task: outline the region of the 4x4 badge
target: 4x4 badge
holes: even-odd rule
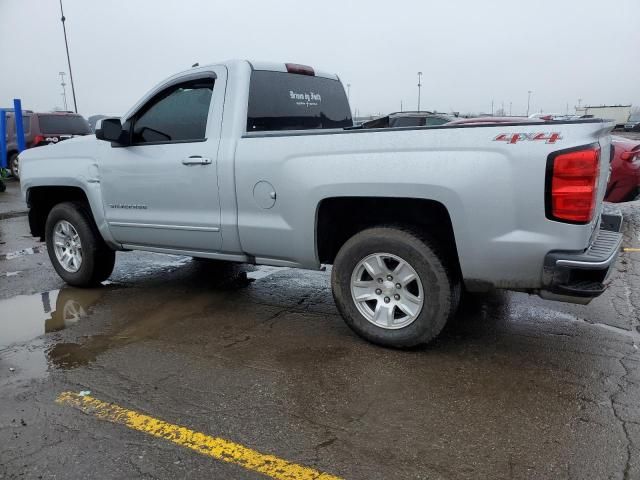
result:
[[[544,141],[548,144],[552,144],[562,139],[562,138],[559,132],[541,132],[539,133],[504,133],[500,134],[493,139],[495,141],[503,141],[511,144],[515,144],[520,141]]]

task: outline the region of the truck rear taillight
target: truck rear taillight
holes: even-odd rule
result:
[[[33,146],[39,146],[40,144],[45,142],[45,137],[41,135],[35,135],[33,141]]]
[[[600,149],[598,145],[554,153],[550,155],[547,166],[547,178],[546,205],[547,217],[552,220],[580,224],[585,224],[591,221],[595,212],[600,159]]]

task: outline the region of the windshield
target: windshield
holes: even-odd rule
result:
[[[81,115],[40,115],[38,118],[41,132],[44,134],[62,134],[85,135],[91,132],[88,122]]]
[[[636,113],[632,113],[629,118],[629,121],[634,122],[639,122],[640,120],[640,112]]]

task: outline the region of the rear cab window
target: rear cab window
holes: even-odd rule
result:
[[[85,135],[91,133],[91,129],[86,119],[79,115],[65,115],[54,114],[50,115],[38,115],[38,120],[40,131],[44,134],[58,134]]]
[[[345,90],[339,80],[318,76],[262,70],[253,70],[251,77],[249,92],[247,123],[247,132],[257,132],[291,130],[330,129],[338,129],[354,126]]]

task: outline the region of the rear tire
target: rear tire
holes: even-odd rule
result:
[[[390,227],[377,227],[364,230],[348,240],[339,251],[334,262],[332,277],[333,295],[338,308],[348,326],[363,338],[380,345],[397,348],[406,348],[428,343],[439,334],[458,306],[460,294],[460,283],[451,262],[439,250],[435,242],[413,231]],[[418,278],[409,282],[404,281],[414,277]]]
[[[9,156],[8,161],[8,165],[11,172],[12,176],[19,180],[20,176],[19,166],[19,162],[18,153],[14,153]]]
[[[87,287],[94,286],[107,279],[112,273],[115,262],[115,252],[106,245],[100,235],[86,206],[79,202],[64,202],[53,207],[47,219],[45,230],[45,236],[49,257],[56,272],[67,284],[79,287]]]

